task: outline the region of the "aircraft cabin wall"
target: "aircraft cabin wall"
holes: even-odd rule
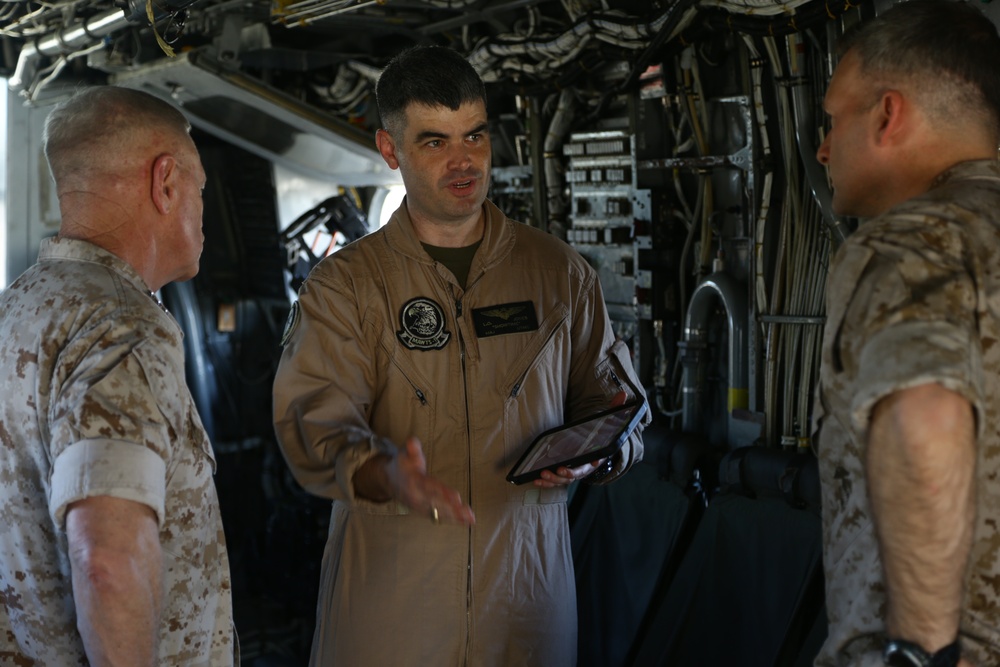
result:
[[[836,60],[833,44],[845,30],[887,8],[891,0],[834,3],[800,0],[539,0],[507,3],[435,2],[325,3],[331,13],[301,18],[279,4],[170,1],[154,33],[142,17],[84,0],[55,12],[11,2],[0,22],[8,78],[6,285],[33,262],[41,239],[58,231],[58,207],[41,151],[41,127],[50,105],[81,84],[133,86],[172,100],[188,115],[208,175],[204,219],[206,242],[199,275],[187,284],[166,286],[162,297],[184,328],[189,382],[219,459],[218,484],[230,547],[245,665],[299,665],[307,653],[330,504],[302,492],[285,469],[270,425],[270,393],[284,323],[296,286],[319,259],[375,227],[387,192],[401,182],[374,151],[374,80],[390,56],[410,43],[443,43],[466,53],[487,82],[495,162],[490,197],[509,216],[564,238],[598,270],[615,331],[628,342],[656,418],[646,437],[648,467],[630,476],[646,487],[580,491],[571,506],[581,619],[581,665],[659,665],[669,642],[673,664],[686,664],[682,638],[656,632],[676,625],[700,640],[726,624],[720,606],[710,608],[711,622],[672,604],[685,593],[670,586],[692,568],[675,544],[697,544],[696,527],[712,514],[714,496],[744,489],[752,496],[790,498],[771,544],[800,559],[790,566],[789,632],[761,649],[766,630],[738,645],[775,658],[758,664],[805,665],[823,635],[822,591],[818,589],[818,499],[797,485],[811,485],[811,403],[819,366],[826,276],[831,255],[859,221],[833,216],[826,173],[814,156],[827,128],[821,101]],[[630,502],[636,554],[661,553],[660,560],[609,563],[583,527],[620,531],[596,506]],[[741,543],[733,542],[727,572],[714,575],[738,588],[754,577]],[[769,472],[751,480],[742,466],[759,455]],[[630,631],[601,625],[610,613],[629,621]],[[58,38],[102,16],[101,29]],[[166,35],[177,56],[166,58],[156,38]],[[1000,4],[978,4],[997,23]],[[632,590],[630,608],[611,588]],[[607,582],[607,572],[625,572],[626,581]]]

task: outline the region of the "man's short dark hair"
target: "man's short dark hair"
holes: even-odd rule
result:
[[[1000,41],[996,26],[978,9],[961,0],[910,0],[896,5],[877,17],[862,23],[845,35],[839,46],[841,54],[851,50],[858,54],[862,73],[890,85],[895,80],[912,80],[929,98],[931,110],[942,117],[957,110],[977,112],[990,117],[994,126],[1000,126]]]
[[[432,107],[441,106],[457,111],[463,103],[481,101],[486,104],[485,87],[479,75],[469,62],[453,49],[436,46],[420,46],[402,52],[392,59],[381,74],[376,86],[376,99],[382,126],[391,134],[403,130],[405,108],[414,102]]]

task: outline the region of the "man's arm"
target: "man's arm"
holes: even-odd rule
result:
[[[873,410],[866,459],[868,486],[886,582],[888,603],[886,625],[888,636],[913,641],[932,653],[953,642],[958,632],[965,572],[971,548],[975,510],[976,428],[972,407],[964,397],[937,384],[927,384],[893,393],[879,402]]]
[[[430,516],[434,515],[436,520],[470,526],[476,522],[472,509],[462,501],[460,494],[437,479],[427,475],[426,462],[419,440],[412,436],[395,456],[379,454],[371,458],[358,468],[353,477],[353,484],[357,496],[376,502],[395,500],[412,510]]]
[[[157,664],[158,625],[161,608],[162,557],[156,515],[152,509],[141,503],[105,496],[96,496],[71,504],[67,512],[66,525],[72,571],[73,594],[77,613],[77,623],[91,666],[122,666],[132,667]]]

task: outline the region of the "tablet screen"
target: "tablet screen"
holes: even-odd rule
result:
[[[507,476],[508,481],[519,484],[538,478],[543,470],[553,470],[561,466],[574,467],[611,455],[620,448],[645,413],[646,405],[644,401],[624,405],[598,414],[545,432],[538,436]]]

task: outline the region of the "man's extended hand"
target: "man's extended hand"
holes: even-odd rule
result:
[[[471,507],[463,503],[460,493],[437,479],[427,475],[426,461],[418,438],[412,437],[407,439],[403,448],[394,456],[383,455],[374,457],[359,468],[354,477],[355,490],[360,496],[375,500],[396,500],[414,512],[426,516],[436,522],[469,525],[475,524],[475,517]]]

